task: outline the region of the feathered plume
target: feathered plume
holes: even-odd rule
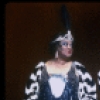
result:
[[[65,5],[62,5],[61,9],[61,13],[62,21],[65,27],[66,31],[64,36],[60,36],[53,41],[52,42],[60,41],[65,40],[73,41],[74,39],[71,33],[70,21],[68,12]]]
[[[62,21],[66,29],[66,31],[70,30],[70,23],[69,14],[67,10],[65,5],[62,5],[61,9],[61,13]]]

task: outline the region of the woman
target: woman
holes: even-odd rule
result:
[[[72,32],[68,30],[65,34],[62,33],[58,35],[51,41],[50,46],[51,53],[54,54],[54,58],[49,60],[45,62],[43,61],[38,63],[35,68],[34,72],[32,72],[26,85],[25,90],[25,96],[24,100],[96,100],[96,85],[93,80],[91,76],[86,70],[85,66],[80,63],[76,61],[72,61],[71,59],[73,52],[73,45],[74,39],[71,33]]]

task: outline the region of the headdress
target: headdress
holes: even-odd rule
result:
[[[58,37],[53,41],[52,42],[60,41],[64,40],[68,40],[73,41],[74,39],[71,33],[70,26],[70,24],[69,15],[65,5],[62,5],[61,10],[62,21],[64,25],[66,30],[66,34],[63,36],[61,35]]]

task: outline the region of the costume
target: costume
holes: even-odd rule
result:
[[[70,92],[72,93],[71,96],[66,96],[70,94],[70,93],[66,92],[67,87],[65,87],[69,85],[68,84],[69,84],[70,89],[72,89],[71,83],[70,85],[69,83],[67,84],[68,80],[67,79],[69,78],[65,77],[61,78],[63,81],[59,81],[60,79],[57,80],[56,81],[56,85],[53,86],[52,84],[52,80],[55,80],[55,77],[50,80],[50,78],[53,76],[57,76],[55,75],[51,75],[51,77],[49,77],[47,72],[45,68],[45,63],[43,62],[39,62],[39,63],[35,68],[35,72],[32,72],[30,76],[26,86],[25,89],[25,93],[24,100],[96,100],[96,85],[93,80],[91,76],[86,70],[85,66],[80,63],[76,61],[74,61],[75,69],[76,72],[79,77],[78,76],[79,80],[78,93],[78,97],[77,99],[77,94],[74,94],[74,96],[73,96],[73,92]],[[59,82],[61,82],[62,89],[59,90],[60,86],[57,85],[61,83]],[[53,90],[50,88],[54,88],[55,86],[56,88],[57,89]],[[63,82],[64,80],[67,83],[65,85]],[[48,86],[50,83],[51,81],[51,86],[52,87]],[[63,77],[60,75],[58,75],[58,77]],[[69,99],[66,99],[66,97],[69,97]],[[49,90],[51,89],[51,91]],[[77,89],[76,92],[77,93]]]

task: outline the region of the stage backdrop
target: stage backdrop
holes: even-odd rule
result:
[[[6,74],[5,76],[6,84],[6,89],[5,96],[6,100],[23,100],[24,88],[31,72],[37,63],[41,61],[45,61],[51,58],[51,57],[48,53],[48,44],[51,39],[52,36],[57,33],[65,29],[64,28],[64,27],[61,20],[61,16],[60,12],[62,4],[65,4],[69,12],[71,20],[71,27],[72,33],[75,39],[75,46],[74,50],[73,59],[78,61],[85,65],[87,69],[97,83],[97,73],[99,69],[100,71],[100,3],[72,3],[68,2],[58,3],[44,3],[46,2],[41,3],[19,2],[15,2],[13,3],[7,3],[5,6],[5,12],[4,16],[5,24],[5,35],[6,41],[5,45],[6,45],[5,51],[6,57],[6,66],[5,70]]]

